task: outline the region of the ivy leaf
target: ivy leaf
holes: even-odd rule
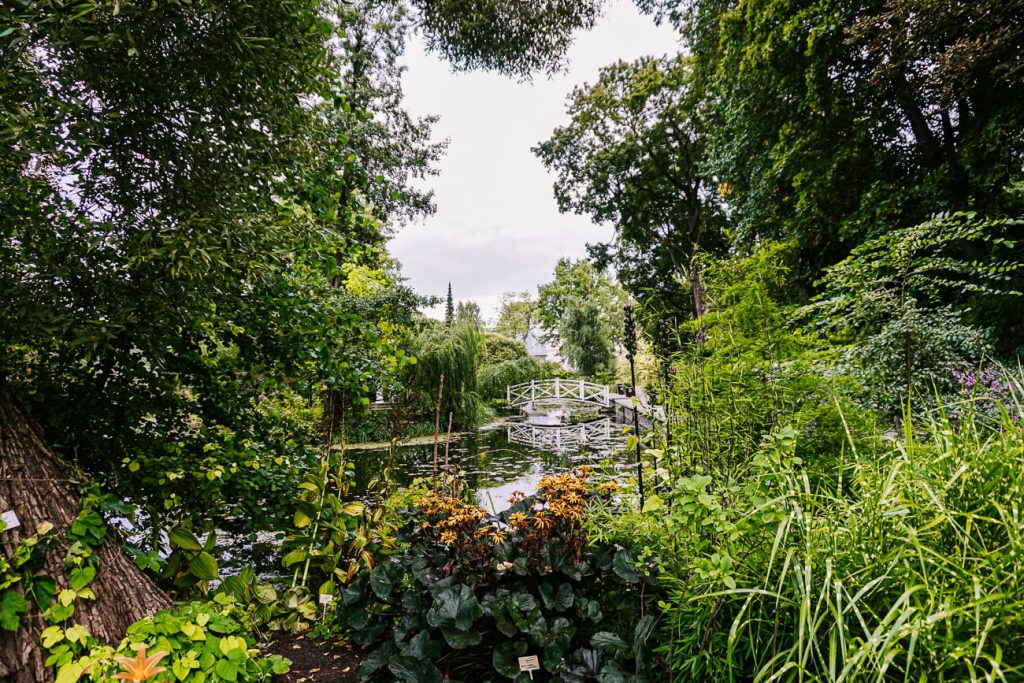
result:
[[[18,592],[11,590],[7,590],[0,597],[0,628],[12,632],[17,632],[20,622],[20,615],[28,612],[28,604],[24,597]]]
[[[96,575],[96,568],[88,564],[87,566],[75,569],[70,572],[69,579],[70,588],[76,592],[80,591],[90,584],[94,579]]]
[[[56,583],[53,578],[45,576],[40,576],[33,579],[32,593],[33,598],[40,611],[46,610],[50,605],[56,592]]]

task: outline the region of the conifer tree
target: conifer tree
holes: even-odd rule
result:
[[[454,321],[455,313],[451,284],[449,282],[448,287],[446,306],[445,321],[448,326],[452,325]]]

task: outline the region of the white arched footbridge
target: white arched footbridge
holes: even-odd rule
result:
[[[538,402],[547,403],[562,402],[584,403],[605,407],[611,407],[611,395],[608,386],[579,380],[554,379],[550,380],[532,381],[507,387],[507,399],[510,406],[525,407]]]

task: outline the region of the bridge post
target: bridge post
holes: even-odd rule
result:
[[[506,390],[506,399],[507,403],[511,404],[511,385],[507,385]]]
[[[531,379],[531,383],[530,381],[531,387],[531,408],[535,400],[535,390],[536,380]]]

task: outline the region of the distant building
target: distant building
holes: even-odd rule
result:
[[[545,343],[541,337],[540,331],[536,328],[532,328],[528,334],[524,342],[526,346],[528,353],[539,362],[552,362],[560,365],[564,365],[563,361],[559,353],[558,347]]]

